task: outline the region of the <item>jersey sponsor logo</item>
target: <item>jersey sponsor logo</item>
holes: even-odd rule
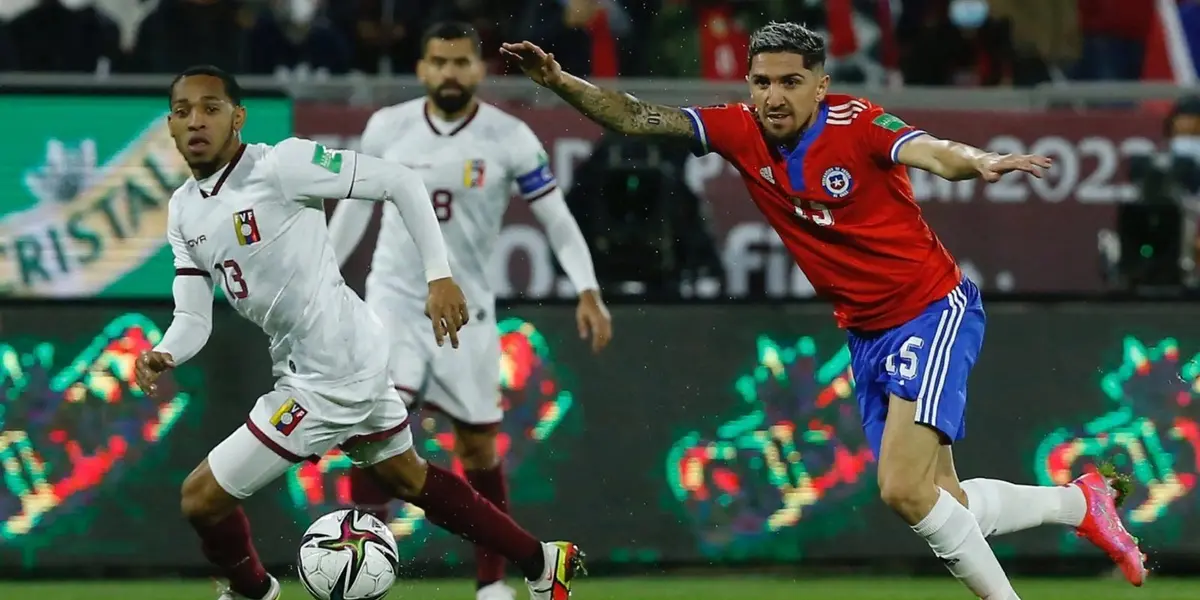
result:
[[[761,177],[773,185],[776,183],[772,170],[770,166],[761,167],[759,172]]]
[[[191,248],[197,247],[199,245],[204,243],[208,240],[205,235],[199,235],[197,238],[185,240],[188,247]]]
[[[261,237],[256,221],[253,209],[247,209],[236,213],[232,216],[235,228],[235,232],[239,245],[244,246],[251,245],[260,241]]]
[[[842,198],[849,194],[853,184],[853,180],[851,175],[845,168],[839,167],[831,167],[824,172],[822,179],[822,186],[828,194],[835,198]]]
[[[897,132],[907,126],[905,122],[892,114],[884,113],[874,119],[871,123],[875,125],[892,132]]]
[[[270,424],[279,432],[286,437],[292,433],[307,414],[307,410],[300,405],[294,398],[289,398],[274,414],[270,420]]]
[[[328,149],[324,146],[316,143],[312,160],[312,164],[316,165],[332,173],[337,174],[341,172],[343,161],[343,154],[337,151]]]
[[[486,164],[484,160],[480,159],[473,159],[467,161],[464,166],[463,181],[463,186],[467,188],[479,188],[483,187],[485,182]]]

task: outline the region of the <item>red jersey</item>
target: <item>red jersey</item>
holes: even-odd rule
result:
[[[900,146],[924,133],[866,101],[845,95],[829,95],[819,108],[819,113],[792,150],[769,146],[752,107],[742,104],[683,109],[693,121],[702,154],[714,151],[729,161],[741,174],[753,201],[771,224],[820,297],[832,302],[839,327],[870,331],[895,327],[919,315],[930,304],[946,296],[963,278],[957,264],[925,222],[914,199],[906,167],[896,162]]]

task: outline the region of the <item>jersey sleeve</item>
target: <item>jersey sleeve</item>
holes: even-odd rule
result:
[[[357,153],[347,150],[333,149],[309,140],[298,138],[289,138],[276,145],[272,152],[270,164],[286,197],[293,200],[345,199],[351,195],[357,164]]]
[[[687,107],[681,108],[691,122],[695,139],[693,153],[697,156],[703,156],[710,153],[716,153],[731,160],[746,147],[747,142],[758,138],[759,134],[754,118],[748,107],[742,104],[725,104],[703,107]]]
[[[532,202],[545,196],[557,188],[557,182],[549,162],[549,158],[541,142],[526,124],[520,123],[511,140],[512,148],[512,176],[521,197],[528,202]]]
[[[889,164],[897,163],[899,149],[906,143],[927,132],[909,125],[898,117],[885,111],[881,106],[871,106],[857,121],[862,122],[860,140],[864,143],[866,152],[873,158]]]
[[[169,208],[168,215],[167,238],[173,254],[175,272],[177,276],[188,275],[209,276],[208,271],[197,265],[189,250],[184,237],[177,221],[177,217],[174,210]]]

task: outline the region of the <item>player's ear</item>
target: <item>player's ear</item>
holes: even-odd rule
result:
[[[816,98],[818,102],[824,101],[828,92],[829,87],[831,80],[830,76],[822,73],[818,81],[817,88]]]
[[[233,117],[233,129],[240,132],[244,125],[246,120],[247,114],[246,107],[239,105],[234,108]]]

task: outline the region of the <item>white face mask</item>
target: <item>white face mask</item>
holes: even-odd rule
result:
[[[293,24],[298,25],[303,25],[311,22],[317,10],[317,0],[290,0],[289,5],[290,19]]]
[[[70,10],[79,10],[91,6],[94,2],[94,0],[59,0],[64,7]]]
[[[978,29],[986,20],[989,13],[989,6],[987,0],[953,0],[949,7],[949,19],[957,27],[967,29]]]
[[[1184,135],[1173,137],[1170,141],[1170,150],[1172,154],[1192,157],[1200,159],[1200,136],[1194,135]]]

